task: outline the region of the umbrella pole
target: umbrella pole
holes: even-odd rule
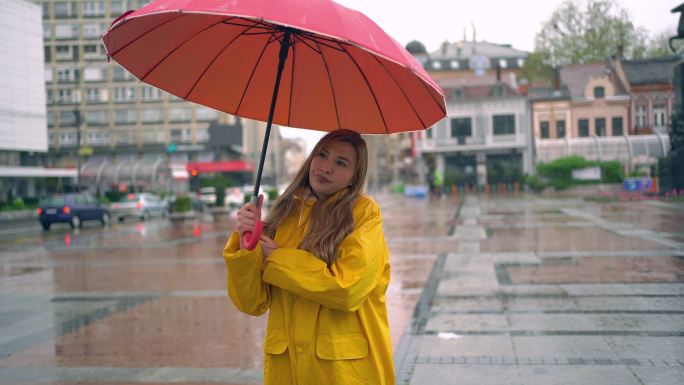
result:
[[[289,50],[291,30],[285,29],[281,43],[277,73],[272,100],[269,112],[266,129],[264,136],[260,160],[257,172],[253,194],[250,201],[257,206],[262,174],[265,161],[272,123],[274,113],[282,74]]]
[[[290,29],[285,29],[281,44],[279,55],[279,60],[276,79],[264,137],[255,183],[253,194],[251,198],[251,203],[255,205],[260,213],[262,199],[259,199],[259,190],[263,168],[265,161],[272,123],[282,74],[290,45],[290,36],[292,32]],[[255,248],[260,239],[264,224],[261,220],[258,219],[252,232],[246,231],[243,234],[243,244],[246,249],[251,250]]]

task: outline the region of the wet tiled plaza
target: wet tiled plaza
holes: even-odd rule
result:
[[[684,384],[684,205],[658,202],[595,203],[579,199],[518,195],[470,196],[419,199],[387,194],[379,196],[394,270],[387,296],[398,384]],[[207,216],[197,220],[177,223],[164,220],[118,224],[104,230],[95,224],[73,233],[67,227],[10,238],[0,242],[0,384],[261,384],[265,317],[256,318],[237,313],[225,294],[225,267],[220,253],[234,224],[230,216]]]

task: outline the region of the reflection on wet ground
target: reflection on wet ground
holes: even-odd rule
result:
[[[420,369],[460,349],[465,356],[481,350],[491,358],[510,358],[511,338],[545,338],[553,327],[567,334],[579,323],[560,321],[584,315],[555,313],[575,310],[588,312],[587,319],[607,308],[634,313],[634,305],[657,312],[637,315],[648,320],[662,313],[678,321],[681,317],[681,284],[684,280],[682,253],[684,212],[637,202],[603,204],[542,196],[474,197],[467,205],[458,197],[412,199],[388,194],[376,197],[382,205],[385,234],[391,256],[392,276],[387,296],[392,342],[398,351],[406,337],[424,339],[424,344],[414,347],[414,359],[405,373],[417,373],[414,383],[436,384],[444,378],[430,379],[431,371]],[[74,232],[62,229],[0,242],[0,383],[67,384],[193,383],[259,384],[263,361],[262,345],[267,317],[251,317],[237,312],[225,294],[226,278],[221,251],[235,224],[231,216],[208,217],[183,223],[163,220],[117,224],[105,229],[93,225]],[[485,340],[495,339],[508,348],[495,351]],[[10,375],[23,380],[2,380],[3,375]],[[67,372],[50,372],[53,368],[71,369]],[[433,301],[416,306],[431,295]],[[477,370],[494,368],[483,364]]]

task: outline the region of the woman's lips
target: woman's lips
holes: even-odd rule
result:
[[[318,175],[318,174],[314,176],[319,183],[329,183],[330,181],[329,179],[321,175]]]

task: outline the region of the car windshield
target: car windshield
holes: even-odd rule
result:
[[[65,198],[61,196],[56,196],[52,197],[44,198],[40,203],[41,206],[63,206],[65,203]]]
[[[127,194],[121,198],[121,202],[137,202],[140,198],[141,197],[137,194]]]

